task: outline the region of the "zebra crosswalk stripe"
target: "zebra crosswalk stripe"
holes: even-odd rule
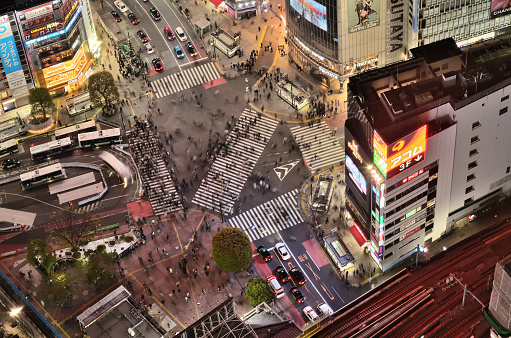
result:
[[[200,206],[219,212],[229,213],[244,186],[266,145],[266,144],[271,137],[278,122],[258,114],[250,109],[245,109],[235,125],[226,141],[227,147],[227,154],[223,151],[214,161],[206,177],[200,186],[192,201],[194,203]],[[248,132],[246,129],[248,125]]]
[[[85,210],[89,212],[96,209],[100,206],[101,202],[102,201],[96,201],[96,202],[88,204],[79,208],[75,210],[76,213],[80,213],[84,211]]]
[[[242,230],[247,233],[252,242],[262,238],[291,227],[304,221],[299,211],[298,203],[296,197],[298,189],[286,193],[242,213],[228,220],[229,224]]]
[[[332,133],[326,122],[322,121],[311,127],[304,127],[298,126],[291,128],[294,138],[297,142],[303,157],[312,173],[322,168],[339,165],[344,159],[345,154],[344,150]]]

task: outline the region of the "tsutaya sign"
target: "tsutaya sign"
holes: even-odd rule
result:
[[[405,22],[405,14],[404,12],[405,8],[403,0],[389,0],[389,12],[390,16],[387,31],[387,35],[386,62],[400,61],[403,46],[406,39],[404,27]]]

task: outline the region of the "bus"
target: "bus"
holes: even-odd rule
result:
[[[20,173],[20,177],[21,185],[23,189],[29,188],[41,184],[46,183],[50,183],[60,179],[66,178],[66,174],[60,163],[54,164],[21,174]]]
[[[97,129],[95,121],[91,120],[92,121],[88,121],[76,124],[59,129],[55,131],[55,136],[57,140],[62,138],[69,137],[73,139],[80,133],[96,131]]]
[[[6,140],[9,139],[26,134],[28,132],[28,128],[21,118],[18,113],[17,114],[0,120],[0,139]]]
[[[123,182],[125,188],[128,186],[129,182],[133,180],[132,177],[132,173],[128,165],[119,160],[116,156],[109,152],[104,151],[98,156],[103,160],[104,160],[111,169],[116,172],[118,176]]]
[[[110,145],[114,144],[118,144],[122,142],[120,128],[111,128],[113,129],[108,129],[91,132],[86,133],[82,133],[78,135],[79,147],[83,148],[88,147],[93,148],[97,146],[110,144]]]
[[[9,139],[9,140],[0,143],[0,158],[3,157],[7,156],[15,152],[19,152],[19,149],[17,141],[13,139]]]
[[[54,156],[59,155],[66,152],[72,145],[70,137],[66,137],[55,141],[52,141],[38,145],[32,146],[30,147],[30,151],[32,160],[43,159],[47,157],[51,157]]]
[[[93,103],[90,100],[90,95],[87,91],[86,93],[80,94],[66,100],[67,109],[70,116],[75,116],[87,111],[92,110],[94,107]]]

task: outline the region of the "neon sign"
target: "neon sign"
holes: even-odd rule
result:
[[[363,194],[367,194],[367,184],[365,179],[361,173],[355,165],[349,156],[346,153],[345,158],[346,167],[348,168],[350,178],[352,179],[358,188]]]
[[[354,140],[348,142],[348,146],[351,150],[353,153],[354,157],[360,161],[360,163],[363,163],[363,160],[361,155],[360,154],[358,149],[359,147],[355,142]]]
[[[37,42],[43,41],[50,38],[67,33],[73,25],[76,20],[81,12],[82,11],[81,7],[80,7],[71,20],[65,30],[61,30],[38,38],[30,41],[26,41],[25,43],[27,46],[33,44]]]

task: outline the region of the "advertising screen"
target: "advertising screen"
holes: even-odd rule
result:
[[[490,10],[491,8],[490,15],[490,19],[493,19],[502,16],[507,15],[511,13],[511,3],[507,1],[497,0],[493,0],[491,1]]]
[[[26,85],[26,82],[19,55],[16,46],[8,16],[4,16],[0,18],[0,56],[2,63],[10,89],[14,97],[22,96],[28,92]]]
[[[348,27],[349,33],[352,33],[374,27],[379,26],[380,22],[380,0],[350,0],[350,4],[348,8]]]
[[[374,162],[375,164],[386,178],[390,178],[411,167],[423,161],[425,156],[426,147],[427,125],[425,125],[420,128],[388,146],[385,143],[376,131],[373,139],[374,153]]]
[[[367,184],[365,179],[354,163],[348,155],[345,155],[345,160],[346,166],[348,169],[350,178],[352,179],[358,188],[363,194],[367,194]]]
[[[327,31],[327,18],[326,7],[320,4],[313,0],[290,0],[290,6],[307,20],[323,30]]]

